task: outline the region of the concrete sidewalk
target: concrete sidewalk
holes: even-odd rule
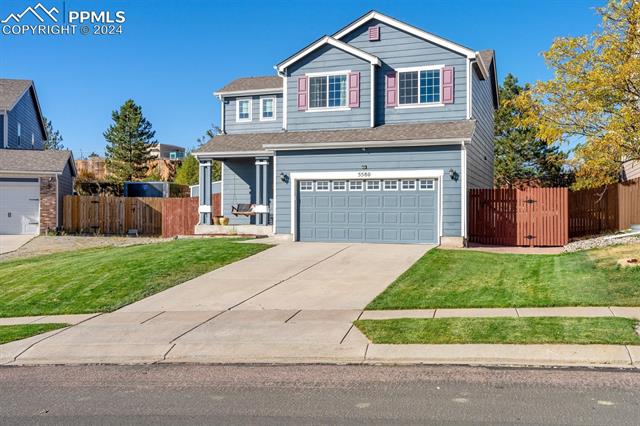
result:
[[[18,317],[0,318],[0,326],[11,325],[41,324],[48,323],[53,323],[75,325],[100,315],[100,313],[95,313],[91,314],[79,314],[57,315],[34,316]]]
[[[480,308],[458,309],[425,309],[403,310],[372,310],[364,311],[360,318],[373,320],[407,318],[440,318],[463,317],[472,318],[495,317],[511,317],[515,318],[522,317],[622,317],[640,320],[640,307],[543,307],[539,308]]]

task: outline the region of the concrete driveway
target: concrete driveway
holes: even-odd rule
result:
[[[16,250],[28,242],[37,235],[0,235],[0,255],[12,252]]]
[[[431,247],[423,245],[332,244],[319,243],[285,243],[251,257],[219,269],[130,305],[116,312],[103,315],[47,336],[0,346],[0,358],[22,364],[37,363],[73,363],[204,362],[315,362],[332,361],[357,362],[363,359],[368,343],[367,339],[352,326],[352,321],[359,317],[364,307]]]

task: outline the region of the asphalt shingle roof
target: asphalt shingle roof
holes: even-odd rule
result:
[[[0,109],[8,109],[14,105],[19,98],[32,83],[32,81],[30,80],[1,79],[0,80]]]
[[[0,149],[0,173],[11,172],[42,172],[49,173],[62,172],[67,164],[72,158],[71,151],[63,150],[59,151],[49,150],[6,149]]]
[[[266,146],[274,145],[332,143],[387,142],[401,146],[403,141],[427,140],[466,140],[471,139],[475,128],[475,120],[458,120],[454,121],[404,124],[389,124],[371,128],[343,130],[291,132],[239,134],[229,134],[217,135],[204,145],[197,151],[202,153],[209,152],[223,153],[227,152],[264,151]]]
[[[239,78],[229,83],[220,89],[215,93],[233,92],[257,90],[272,89],[282,90],[282,78],[278,76],[260,76],[258,77],[251,77]]]

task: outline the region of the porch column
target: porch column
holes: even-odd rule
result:
[[[257,158],[255,162],[256,172],[255,170],[256,176],[256,191],[255,204],[260,206],[261,202],[261,191],[262,187],[261,182],[261,166],[262,162]],[[256,217],[256,225],[262,225],[262,215],[258,213],[255,217]]]
[[[263,162],[263,175],[262,182],[263,186],[262,193],[262,203],[264,206],[268,206],[268,192],[267,188],[268,180],[268,165],[269,163],[267,158]],[[263,216],[263,224],[268,226],[269,217],[269,213],[265,213],[261,216]]]
[[[212,163],[209,159],[208,161],[201,161],[199,165],[199,224],[206,225],[211,225],[212,205],[212,196],[211,192],[212,188]]]

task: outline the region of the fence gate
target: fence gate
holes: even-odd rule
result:
[[[483,244],[517,246],[561,246],[568,243],[568,193],[566,188],[528,188],[524,189],[472,189],[469,193],[469,241]]]

